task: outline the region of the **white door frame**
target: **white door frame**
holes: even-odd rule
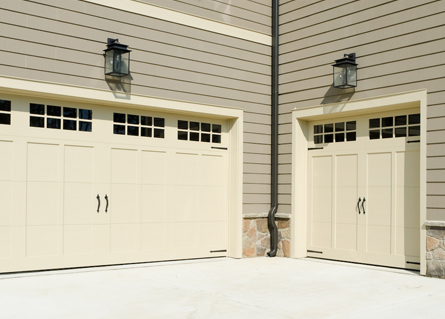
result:
[[[426,124],[427,90],[419,90],[352,101],[321,105],[299,109],[293,109],[292,114],[292,185],[291,238],[291,258],[302,258],[307,256],[307,177],[307,149],[309,134],[309,121],[335,118],[402,109],[406,108],[419,107],[421,115],[420,156],[420,251],[421,274],[426,275],[426,229],[425,225],[426,217]]]
[[[19,79],[10,77],[0,76],[0,92],[6,94],[53,99],[97,105],[149,110],[179,114],[183,114],[228,120],[230,132],[229,152],[228,201],[228,256],[234,258],[242,258],[242,213],[243,151],[243,110],[238,108],[224,107],[157,98],[142,95],[132,94],[120,95],[108,90],[96,89],[39,81]]]

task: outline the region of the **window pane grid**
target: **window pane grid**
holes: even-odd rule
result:
[[[133,114],[113,113],[113,134],[144,137],[165,138],[165,120],[164,118],[141,115]]]
[[[314,144],[332,143],[349,142],[356,140],[356,121],[348,121],[344,122],[340,122],[314,125],[313,131],[314,135]]]
[[[29,114],[30,112],[30,127],[46,128],[51,129],[60,129],[72,131],[77,131],[92,132],[92,110],[80,109],[69,107],[65,107],[54,105],[47,105],[34,103],[30,103]]]
[[[411,136],[420,136],[420,115],[418,112],[417,114],[399,115],[392,117],[375,118],[369,120],[369,139],[383,139],[404,137]]]
[[[11,123],[11,101],[4,100],[0,100],[0,125],[10,125]]]
[[[188,121],[182,120],[178,120],[177,124],[178,134],[177,136],[178,140],[188,141],[192,141],[208,143],[221,143],[221,138],[222,126],[219,124],[213,124],[204,122]]]

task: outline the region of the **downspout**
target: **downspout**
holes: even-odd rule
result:
[[[268,216],[268,227],[270,234],[270,246],[271,250],[266,254],[270,257],[276,257],[278,246],[278,229],[275,223],[275,215],[278,209],[278,84],[279,66],[278,62],[279,44],[279,0],[272,0],[272,58],[271,95],[271,207]]]

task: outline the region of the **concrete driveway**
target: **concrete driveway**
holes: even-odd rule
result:
[[[326,261],[314,259],[256,258],[239,260],[224,258],[176,262],[168,262],[69,270],[6,275],[0,275],[0,318],[8,319],[17,318],[49,319],[88,318],[245,318],[266,319],[275,318],[417,318],[441,318],[445,313],[445,280],[422,277],[415,272]]]

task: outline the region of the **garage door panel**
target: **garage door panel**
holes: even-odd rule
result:
[[[211,186],[223,186],[225,182],[225,171],[224,158],[221,156],[205,155],[205,154],[201,156],[201,174],[202,182],[201,180],[202,185]]]
[[[149,151],[145,150],[141,152],[141,174],[142,184],[147,184],[164,185],[166,182],[167,152]]]
[[[344,155],[336,156],[336,186],[341,188],[342,187],[357,187],[358,183],[358,177],[357,173],[358,167],[358,154],[353,154],[351,155]]]
[[[420,183],[420,156],[419,151],[409,151],[405,152],[396,152],[396,186],[414,187],[418,187]]]
[[[59,182],[59,145],[28,143],[27,162],[27,180],[32,181]]]
[[[56,182],[28,182],[27,187],[27,219],[26,221],[27,225],[58,225],[61,221],[59,208],[60,188],[60,184]]]
[[[312,185],[315,187],[332,187],[332,168],[333,156],[325,156],[323,157],[313,157],[312,162]]]
[[[332,187],[313,187],[312,216],[312,220],[315,222],[324,222],[324,223],[332,221]],[[319,200],[321,198],[324,200]]]
[[[64,255],[93,254],[93,225],[65,225],[64,228]]]
[[[201,187],[201,213],[200,220],[205,221],[225,221],[226,217],[224,213],[225,209],[225,202],[224,200],[225,196],[223,187],[213,187],[210,186],[206,187]]]
[[[69,146],[65,146],[64,159],[64,182],[93,183],[93,174],[94,152],[94,147]]]
[[[111,171],[111,182],[114,183],[130,183],[130,184],[138,182],[138,152],[135,150],[113,149],[111,151],[111,164],[112,162]]]
[[[201,188],[197,186],[175,186],[175,195],[174,199],[175,205],[175,211],[174,213],[176,222],[190,222],[199,220],[200,212],[201,209],[199,203],[200,192]]]
[[[138,244],[139,238],[139,231],[140,229],[139,224],[121,224],[113,225],[113,223],[110,227],[110,241],[111,243],[110,247],[112,252],[118,252],[133,251],[138,250],[139,246]]]
[[[367,166],[368,174],[368,181],[367,183],[369,187],[392,187],[392,153],[377,153],[375,154],[368,154],[367,158],[368,168]]]
[[[199,224],[200,231],[199,240],[200,246],[208,248],[210,252],[210,250],[217,250],[226,248],[225,241],[225,237],[223,233],[224,228],[223,227],[223,222],[203,222]]]
[[[198,223],[174,223],[172,228],[173,232],[173,245],[174,249],[194,248],[198,247],[198,239],[199,235],[198,228]]]
[[[392,206],[392,187],[369,187],[368,189],[366,201],[364,206],[365,208],[365,214],[369,225],[391,226]]]
[[[63,226],[28,226],[26,234],[26,256],[31,257],[54,256],[58,256],[58,247],[60,242],[59,238],[63,231]]]
[[[167,248],[166,244],[166,237],[167,225],[163,223],[141,223],[140,226],[140,232],[141,236],[140,245],[140,249],[145,251],[149,251],[164,250]]]
[[[337,223],[336,226],[336,234],[335,232],[336,243],[335,247],[338,249],[349,250],[353,250],[353,251],[357,250],[357,228],[355,223],[353,224],[347,224]]]
[[[420,219],[418,215],[418,211],[420,210],[420,199],[418,195],[420,192],[420,187],[396,187],[396,226],[399,227],[420,228]]]
[[[0,260],[3,259],[10,259],[12,256],[13,243],[12,232],[12,227],[1,227],[0,225]]]
[[[156,222],[167,222],[167,199],[168,198],[167,191],[167,187],[164,185],[141,185],[141,211],[140,218],[141,222],[145,223]]]
[[[111,184],[111,191],[109,195],[109,205],[108,214],[110,214],[111,224],[125,223],[134,223],[139,221],[138,206],[137,207],[138,197],[138,186],[134,184]],[[105,209],[106,202],[103,198],[103,206]]]
[[[93,214],[97,213],[93,204],[96,199],[93,192],[93,185],[89,183],[65,183],[64,192],[64,224],[67,225],[84,224],[88,225],[92,224],[93,220]]]
[[[347,223],[356,225],[358,216],[357,205],[356,205],[358,197],[357,187],[336,187],[336,223],[340,224],[340,223],[344,224]]]
[[[13,177],[13,142],[9,141],[0,141],[0,168],[1,166],[0,173],[0,181],[11,181]]]
[[[12,226],[12,205],[13,191],[12,187],[13,183],[10,181],[0,181],[0,227],[5,226]]]
[[[192,153],[176,153],[175,158],[175,162],[176,170],[175,168],[176,181],[176,185],[199,185],[199,181],[200,177],[198,171],[199,155]]]
[[[110,234],[110,224],[103,224],[99,225],[93,225],[93,248],[94,254],[100,255],[101,254],[106,254],[111,251]]]
[[[373,253],[391,254],[391,227],[387,226],[378,226],[368,225],[367,230],[367,251]]]
[[[330,248],[333,246],[332,243],[332,225],[331,223],[321,222],[313,222],[312,225],[311,239],[311,243],[312,247],[323,247]]]

